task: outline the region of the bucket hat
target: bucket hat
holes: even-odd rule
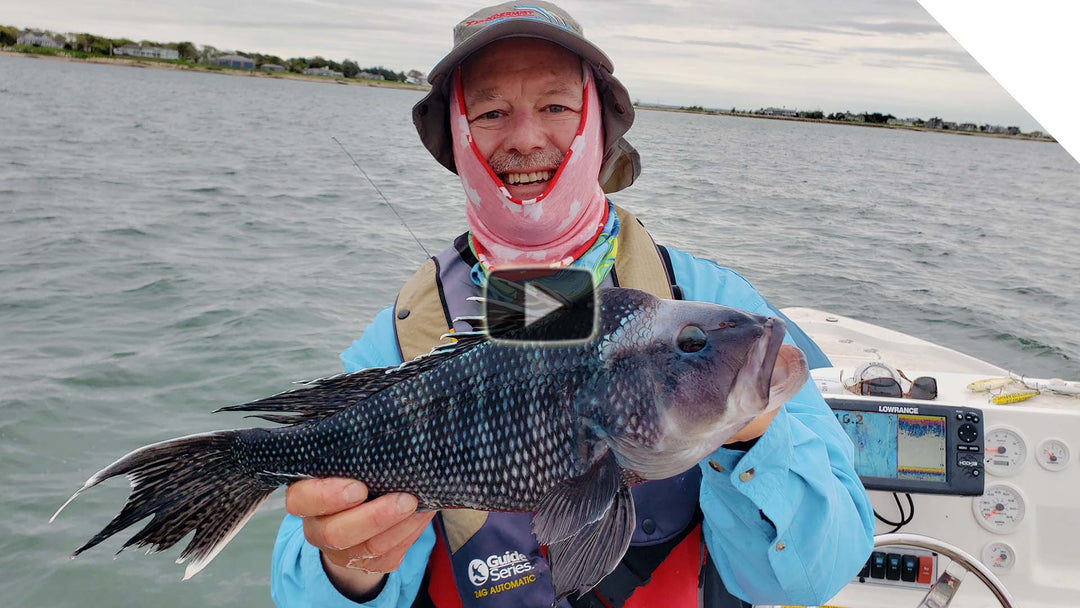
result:
[[[558,44],[581,57],[592,69],[602,107],[604,134],[604,159],[598,179],[605,192],[611,193],[629,186],[640,173],[640,158],[637,152],[623,137],[634,121],[634,109],[627,90],[613,75],[613,63],[604,52],[585,38],[581,25],[562,9],[548,2],[535,0],[528,3],[508,2],[481,9],[460,22],[454,29],[453,49],[430,71],[428,78],[432,90],[413,107],[413,121],[424,144],[437,161],[451,171],[456,173],[452,150],[449,120],[449,89],[454,69],[475,52],[496,40],[518,37],[538,38]]]

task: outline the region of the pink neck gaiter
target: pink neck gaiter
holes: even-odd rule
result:
[[[598,182],[603,154],[603,136],[600,104],[590,69],[583,68],[583,110],[578,131],[555,174],[544,193],[534,199],[522,201],[511,196],[500,179],[481,156],[473,141],[466,113],[459,72],[455,74],[450,103],[450,118],[455,165],[466,195],[466,215],[477,257],[487,270],[515,267],[538,266],[562,268],[568,266],[588,249],[602,229],[607,217],[606,198]]]

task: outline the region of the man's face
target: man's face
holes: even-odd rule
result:
[[[580,122],[583,105],[581,60],[578,56],[555,44],[540,39],[516,38],[496,41],[474,54],[462,66],[462,84],[467,116],[474,141],[480,153],[503,182],[512,196],[521,200],[533,199],[544,192],[576,135]]]

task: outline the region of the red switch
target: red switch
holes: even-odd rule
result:
[[[919,569],[916,582],[920,584],[931,584],[933,572],[933,558],[930,556],[919,556]]]

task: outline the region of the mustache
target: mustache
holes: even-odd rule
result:
[[[561,165],[565,155],[560,151],[542,150],[527,155],[516,152],[496,152],[488,159],[488,163],[492,170],[497,174],[517,172],[536,167],[552,167],[556,168]]]

